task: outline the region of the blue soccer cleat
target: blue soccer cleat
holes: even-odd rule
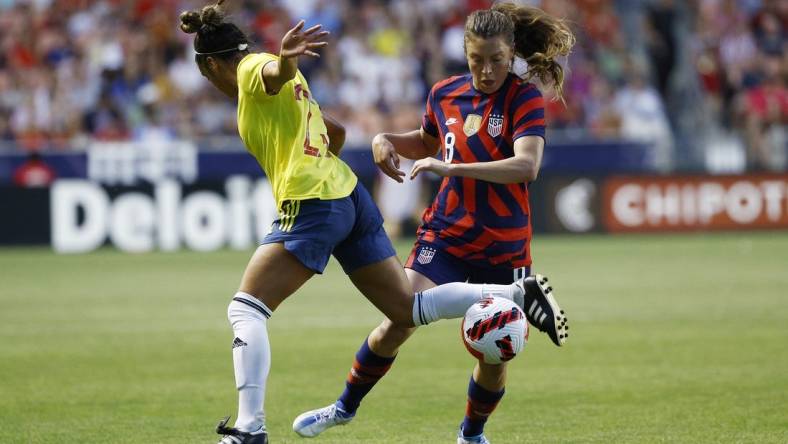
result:
[[[553,288],[547,285],[548,278],[541,275],[525,277],[515,283],[523,289],[524,299],[521,306],[530,325],[547,334],[556,346],[562,346],[568,338],[568,320],[556,301],[552,292]]]
[[[227,427],[227,424],[230,418],[229,415],[219,422],[216,429],[216,433],[224,436],[217,444],[268,444],[268,435],[263,426],[259,431],[252,432],[243,432],[235,428]]]
[[[335,403],[325,407],[300,414],[294,421],[293,426],[294,432],[303,437],[315,437],[327,429],[334,426],[347,424],[354,418],[355,414],[348,414]]]

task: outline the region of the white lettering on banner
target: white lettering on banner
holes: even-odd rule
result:
[[[251,226],[251,215],[248,209],[251,203],[249,198],[251,185],[249,181],[243,177],[229,178],[226,184],[226,189],[228,200],[228,206],[229,224],[227,224],[230,247],[234,249],[244,249],[251,244],[252,231]]]
[[[782,215],[782,210],[781,205],[784,198],[786,189],[781,181],[767,181],[760,184],[763,191],[766,202],[766,212],[767,216],[770,221],[778,221]]]
[[[580,233],[589,231],[594,228],[594,216],[591,210],[592,206],[591,200],[597,191],[594,182],[588,179],[581,178],[575,181],[558,191],[555,196],[555,212],[557,217],[563,226],[568,230],[572,232]]]
[[[131,252],[144,252],[151,251],[154,246],[154,239],[153,232],[155,219],[154,212],[154,204],[150,197],[141,193],[128,193],[118,197],[111,207],[111,214],[109,228],[110,241],[121,250]]]
[[[159,183],[155,188],[155,194],[157,217],[157,227],[158,245],[161,250],[166,251],[174,251],[180,248],[178,207],[181,200],[181,187],[177,182],[170,180],[166,180]]]
[[[760,189],[753,184],[748,182],[738,182],[731,187],[728,192],[726,197],[726,207],[727,213],[731,219],[740,224],[748,224],[753,222],[760,216],[763,206],[762,204],[763,200]]]
[[[131,252],[146,252],[157,248],[166,251],[178,250],[183,243],[189,248],[201,251],[213,250],[227,246],[236,249],[250,248],[255,241],[262,240],[277,213],[270,185],[264,178],[254,183],[246,176],[234,176],[225,181],[226,197],[211,191],[198,191],[183,198],[180,184],[170,179],[156,183],[152,196],[138,192],[130,192],[119,195],[112,201],[101,186],[87,180],[59,180],[54,183],[51,190],[52,245],[55,251],[61,253],[76,253],[92,251],[105,243],[107,239],[120,250]]]
[[[621,186],[614,195],[612,201],[612,209],[614,214],[621,224],[632,227],[643,225],[645,221],[643,206],[643,188],[638,185],[633,184]]]
[[[225,205],[222,197],[215,193],[206,191],[193,193],[185,199],[182,209],[183,237],[187,246],[191,249],[199,251],[209,251],[219,249],[224,243],[227,232],[225,220]]]
[[[687,185],[683,187],[681,196],[682,204],[683,222],[688,225],[692,225],[696,224],[697,218],[697,201],[694,187],[691,185]]]
[[[65,252],[76,252],[89,251],[97,248],[102,245],[106,238],[106,231],[108,216],[109,198],[102,188],[90,182],[81,180],[57,180],[51,188],[50,205],[52,224],[52,243],[56,251]],[[80,208],[84,219],[79,221]]]
[[[176,179],[186,183],[191,183],[196,180],[198,167],[198,150],[193,143],[186,141],[149,140],[144,142],[97,142],[90,145],[87,151],[88,178],[94,181],[110,185],[133,185],[142,180],[155,183],[167,178]]]
[[[680,206],[679,189],[675,186],[669,186],[664,189],[656,185],[651,185],[646,188],[645,194],[646,198],[646,208],[647,218],[650,224],[655,224],[659,223],[661,219],[666,218],[668,223],[674,225],[679,222],[680,214]]]
[[[722,223],[731,226],[741,226],[777,224],[784,223],[788,216],[788,181],[773,180],[741,179],[716,182],[705,180],[689,183],[680,179],[673,181],[663,179],[653,182],[643,181],[621,182],[609,196],[610,212],[615,223],[625,227],[655,227],[666,226],[691,228],[695,227],[716,226]]]
[[[722,185],[715,183],[703,183],[698,187],[697,194],[699,220],[702,225],[707,225],[713,217],[721,213],[724,209],[724,199],[725,191]]]

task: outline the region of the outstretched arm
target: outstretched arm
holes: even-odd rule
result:
[[[525,136],[516,140],[514,144],[514,156],[506,159],[488,162],[462,163],[450,164],[431,158],[421,159],[415,163],[410,175],[411,179],[424,171],[431,171],[441,176],[447,177],[452,176],[459,176],[473,178],[489,182],[502,184],[530,182],[536,180],[541,163],[544,146],[544,139],[539,136]]]
[[[403,182],[404,172],[399,169],[399,155],[411,159],[421,159],[435,155],[440,147],[439,140],[421,129],[399,134],[383,133],[376,135],[372,142],[374,161],[382,172],[398,182]]]
[[[313,57],[320,57],[315,51],[329,44],[322,39],[329,34],[329,31],[320,31],[322,25],[316,25],[302,32],[305,23],[302,19],[297,25],[286,33],[282,41],[278,61],[268,63],[263,67],[262,76],[268,93],[272,95],[277,94],[283,85],[295,77],[297,70],[298,57],[302,55]]]

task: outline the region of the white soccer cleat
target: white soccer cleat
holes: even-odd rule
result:
[[[556,346],[562,346],[568,338],[568,320],[555,299],[552,287],[548,286],[548,278],[541,275],[525,277],[515,283],[523,290],[524,298],[521,306],[530,325],[547,334]],[[515,302],[520,304],[520,300]]]
[[[318,435],[327,429],[334,426],[347,424],[354,418],[355,414],[349,414],[340,409],[335,403],[325,407],[300,414],[294,421],[293,426],[294,432],[301,436],[310,438]]]
[[[489,440],[482,434],[475,436],[471,437],[467,437],[463,436],[462,425],[458,433],[457,444],[491,444]]]

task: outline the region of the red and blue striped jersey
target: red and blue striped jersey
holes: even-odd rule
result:
[[[419,241],[431,244],[463,260],[482,266],[508,267],[517,268],[531,265],[530,246],[531,228],[528,188],[528,183],[500,184],[463,177],[445,177],[431,206],[424,211],[422,224],[417,233]],[[514,141],[523,136],[536,136],[545,137],[544,100],[536,86],[510,74],[500,89],[491,95],[478,92],[472,85],[472,76],[468,74],[447,79],[437,83],[430,92],[422,125],[425,132],[441,140],[441,151],[444,161],[455,163],[489,162],[513,157]]]

